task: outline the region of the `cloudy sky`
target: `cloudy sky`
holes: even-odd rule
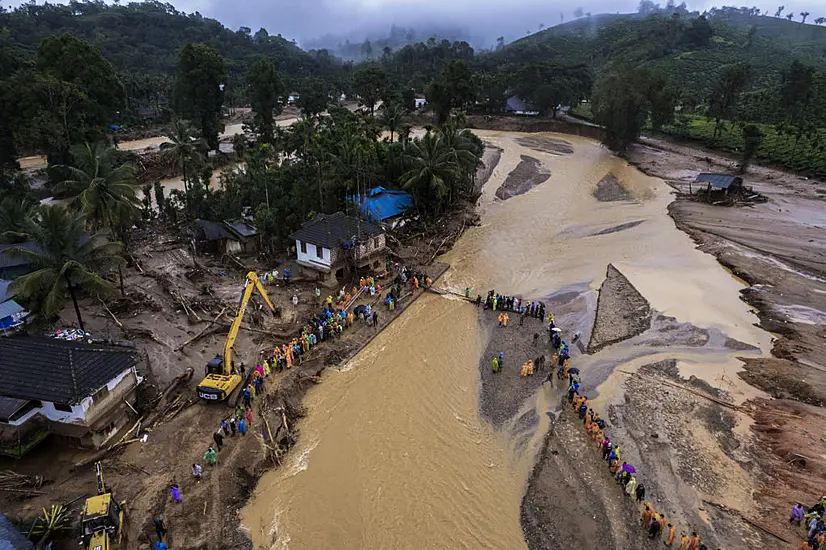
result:
[[[640,0],[579,0],[572,2],[562,2],[558,0],[206,0],[168,0],[180,10],[188,12],[198,11],[205,16],[216,18],[233,30],[245,25],[255,30],[264,26],[272,34],[281,34],[285,37],[300,42],[327,34],[356,37],[367,30],[384,35],[391,24],[419,28],[434,26],[445,28],[462,28],[472,37],[492,43],[496,36],[504,35],[509,41],[537,30],[540,23],[549,26],[559,23],[561,14],[565,21],[572,19],[574,8],[581,6],[586,13],[634,12]],[[734,0],[715,2],[704,0],[686,0],[689,9],[702,11],[716,5],[737,5],[746,4],[774,12],[778,5],[785,4],[790,12],[810,11],[812,19],[819,16],[826,16],[826,2],[822,0],[778,0],[771,2],[761,0],[746,2]],[[19,3],[19,0],[0,0],[4,4]],[[667,0],[658,0],[662,5]]]

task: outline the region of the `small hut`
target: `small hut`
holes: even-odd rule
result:
[[[739,194],[743,189],[743,181],[741,177],[724,174],[702,173],[695,178],[695,183],[707,183],[707,193],[710,197],[714,193],[720,193],[726,196]]]

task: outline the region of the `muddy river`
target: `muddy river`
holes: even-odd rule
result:
[[[242,516],[257,548],[525,548],[519,520],[520,501],[547,421],[543,413],[529,444],[516,446],[508,428],[494,430],[479,415],[480,376],[478,366],[485,339],[473,306],[435,295],[424,296],[344,368],[326,370],[323,383],[309,392],[299,443],[281,469],[265,474]],[[609,262],[615,264],[659,312],[767,351],[770,336],[752,325],[756,319],[737,295],[743,285],[721,268],[713,258],[696,250],[690,238],[676,229],[666,210],[672,191],[662,180],[648,178],[592,141],[566,136],[552,136],[572,143],[574,153],[566,154],[519,145],[520,134],[478,131],[484,140],[503,149],[502,157],[483,192],[479,207],[483,224],[468,231],[442,260],[453,266],[438,284],[460,291],[468,286],[481,295],[491,288],[532,299],[567,290],[584,294],[592,305]],[[739,368],[735,352],[722,347],[698,350],[662,348],[658,355],[677,357],[687,370],[711,381],[727,375],[734,399],[744,399],[750,390],[731,374]],[[581,359],[578,366],[602,383],[600,399],[610,398],[621,387],[610,379],[614,367],[636,368],[640,356],[627,346],[613,346]],[[495,198],[496,191],[524,155],[535,158],[552,176],[528,193],[502,201]],[[592,194],[598,182],[608,173],[614,174],[631,198],[601,203]],[[528,406],[544,413],[556,401],[545,387]],[[590,333],[588,315],[580,326],[564,328]]]

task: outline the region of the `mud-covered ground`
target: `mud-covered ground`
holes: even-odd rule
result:
[[[744,176],[744,184],[769,197],[767,203],[736,207],[718,207],[679,198],[669,208],[675,223],[692,237],[700,249],[715,256],[719,262],[752,287],[742,291],[742,298],[754,307],[760,319],[760,326],[776,335],[771,358],[745,358],[741,378],[775,398],[751,401],[752,434],[756,439],[753,449],[756,457],[752,480],[757,486],[754,496],[759,507],[761,523],[788,542],[769,536],[761,547],[797,547],[802,532],[787,525],[788,510],[797,500],[809,506],[819,498],[826,471],[826,444],[821,437],[826,431],[822,406],[826,399],[826,234],[826,184],[769,168],[754,166]],[[661,177],[682,194],[695,190],[691,183],[698,172],[735,172],[738,161],[715,153],[655,140],[643,140],[643,144],[633,147],[629,155],[630,161],[649,175]]]
[[[264,433],[273,433],[280,453],[286,452],[300,435],[293,423],[303,415],[301,399],[324,368],[348,359],[424,291],[405,291],[393,316],[369,294],[359,302],[377,305],[379,313],[378,328],[358,322],[340,338],[314,348],[300,364],[282,373],[273,373],[265,384],[265,394],[254,399],[253,422],[246,437],[226,438],[216,467],[208,467],[202,457],[222,419],[233,411],[227,403],[204,404],[196,396],[195,387],[203,376],[205,364],[222,348],[248,269],[262,269],[254,260],[242,271],[238,265],[222,265],[207,257],[192,257],[186,243],[163,231],[145,231],[132,243],[132,265],[124,270],[126,297],[108,300],[109,313],[99,301],[87,298],[80,301],[86,327],[94,338],[134,341],[141,360],[139,371],[146,379],[139,390],[138,408],[147,442],[133,442],[102,456],[106,482],[118,499],[127,501],[127,549],[145,549],[154,541],[153,519],[163,517],[168,527],[172,549],[239,549],[252,547],[246,535],[239,530],[238,514],[263,470],[275,466],[265,455]],[[95,493],[93,458],[99,453],[75,449],[58,440],[48,440],[20,461],[0,459],[0,468],[43,475],[51,481],[32,497],[6,492],[0,496],[0,510],[14,520],[29,521],[41,508]],[[278,343],[285,342],[319,304],[314,297],[314,284],[298,282],[265,288],[281,314],[274,317],[265,311],[257,297],[250,303],[234,352],[247,366],[253,366]],[[167,491],[171,482],[180,484],[184,503],[175,505]],[[61,313],[58,327],[75,326],[74,311],[69,307]],[[161,392],[189,368],[195,373],[161,397]],[[193,462],[204,465],[203,481],[196,484],[190,475]],[[55,548],[76,548],[74,528]],[[435,280],[448,266],[437,263],[427,269]],[[78,499],[69,506],[71,517],[77,517],[84,500]],[[280,430],[282,409],[285,413],[289,430]],[[298,308],[290,302],[293,295],[299,296]],[[283,269],[284,265],[267,265],[266,269]],[[118,442],[119,434],[109,443]]]

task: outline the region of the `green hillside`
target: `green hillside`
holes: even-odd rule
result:
[[[746,15],[736,10],[725,9],[709,11],[707,18],[712,34],[705,44],[691,36],[698,13],[668,14],[660,13],[645,17],[638,14],[615,15],[603,14],[577,20],[545,30],[512,43],[496,55],[502,60],[516,63],[528,60],[539,60],[565,64],[586,63],[597,75],[609,62],[623,60],[660,71],[676,85],[701,96],[708,92],[723,66],[739,62],[748,63],[754,69],[753,90],[776,84],[793,58],[821,70],[826,69],[826,28],[768,16]]]
[[[244,74],[249,66],[259,57],[264,56],[274,60],[282,73],[295,77],[317,74],[339,63],[334,58],[305,52],[289,41],[279,36],[270,36],[264,28],[254,33],[249,29],[230,30],[214,19],[205,18],[198,13],[188,14],[178,11],[171,5],[154,1],[140,2],[118,5],[107,5],[100,1],[88,2],[73,1],[68,4],[26,4],[10,12],[0,7],[0,48],[11,48],[26,58],[33,58],[39,41],[50,34],[70,32],[95,46],[120,72],[147,75],[169,75],[175,72],[180,51],[185,44],[192,42],[207,44],[220,52],[226,60],[230,77]]]

